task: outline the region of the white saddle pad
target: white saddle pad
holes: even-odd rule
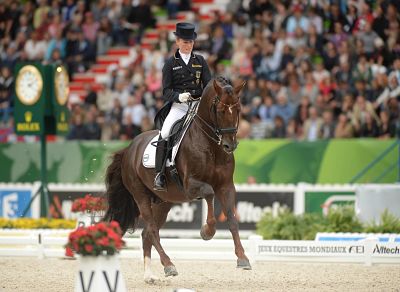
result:
[[[199,102],[194,102],[193,105],[189,109],[183,127],[184,127],[183,132],[180,138],[178,143],[173,147],[172,151],[171,160],[168,157],[166,164],[167,168],[175,164],[175,158],[178,152],[181,143],[187,131],[190,124],[197,112],[199,104]],[[151,145],[155,142],[158,141],[159,133],[156,134],[146,147],[143,155],[142,162],[144,167],[149,168],[155,168],[156,146]]]
[[[150,142],[146,147],[146,148],[144,152],[142,162],[144,167],[149,168],[155,168],[156,147],[152,145],[153,142],[157,142],[158,140],[159,134],[157,134]],[[172,160],[173,162],[175,158],[181,141],[173,147],[172,152]],[[167,158],[166,166],[168,167],[172,165],[173,163],[168,159]]]

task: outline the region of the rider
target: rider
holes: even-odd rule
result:
[[[202,94],[203,90],[212,77],[208,65],[204,58],[200,55],[192,53],[194,42],[197,36],[194,25],[190,23],[176,23],[176,32],[174,32],[178,49],[173,56],[166,60],[162,71],[163,97],[167,101],[163,108],[158,112],[155,118],[155,124],[158,129],[161,129],[156,152],[154,190],[162,191],[166,191],[166,178],[164,172],[167,153],[167,141],[170,130],[174,123],[185,115],[188,110],[187,102],[192,98],[199,98]]]

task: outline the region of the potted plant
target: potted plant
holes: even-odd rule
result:
[[[116,291],[121,292],[126,290],[125,284],[120,270],[120,266],[118,257],[118,253],[125,244],[122,238],[122,233],[118,222],[114,221],[108,223],[102,222],[85,227],[80,227],[69,234],[68,242],[65,246],[66,250],[66,255],[72,257],[75,253],[79,255],[79,268],[76,275],[75,286],[75,291]]]
[[[88,226],[96,223],[100,221],[104,214],[106,207],[106,200],[102,197],[95,197],[90,194],[86,194],[84,198],[78,198],[74,200],[71,209],[72,212],[77,214],[77,223],[76,227]]]

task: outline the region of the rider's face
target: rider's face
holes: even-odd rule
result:
[[[194,40],[186,40],[179,38],[177,38],[176,41],[176,43],[178,47],[180,52],[184,54],[189,54],[192,52],[194,44]]]

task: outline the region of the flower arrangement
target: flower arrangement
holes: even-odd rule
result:
[[[86,227],[81,227],[77,229],[69,234],[68,242],[65,246],[66,250],[66,256],[73,257],[75,253],[84,256],[115,255],[126,243],[122,240],[122,232],[120,228],[119,223],[115,221],[111,221],[110,223],[102,222]]]
[[[100,197],[94,197],[89,194],[88,194],[83,198],[74,199],[71,210],[73,212],[89,212],[102,211],[106,209],[106,201],[104,198]]]

